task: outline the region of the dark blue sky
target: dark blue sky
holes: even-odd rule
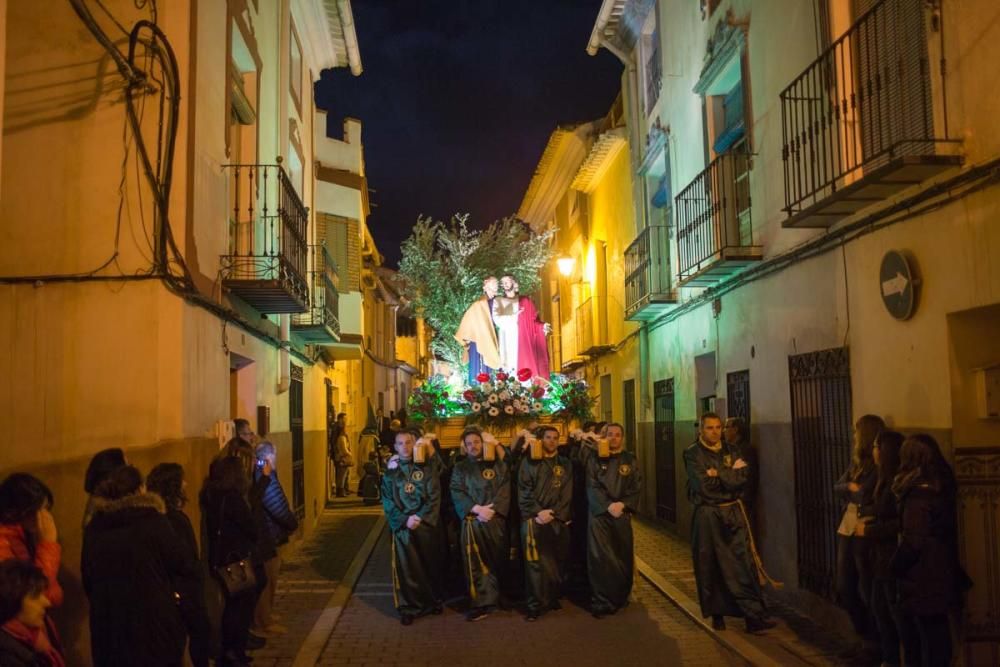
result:
[[[345,115],[363,121],[363,138],[373,210],[368,224],[390,266],[398,262],[400,246],[419,214],[446,220],[455,212],[470,212],[472,225],[481,227],[498,218],[515,213],[551,131],[559,124],[596,119],[608,111],[620,86],[621,64],[604,49],[593,58],[585,50],[601,0],[356,0],[352,4],[364,72],[355,78],[346,69],[326,70],[316,88],[318,107],[328,110],[332,133],[339,137]]]

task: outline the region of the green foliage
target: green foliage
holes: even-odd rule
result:
[[[449,224],[423,217],[419,218],[410,237],[403,243],[399,274],[403,280],[403,296],[412,303],[435,333],[430,345],[432,352],[457,368],[461,367],[462,347],[453,337],[465,311],[482,293],[482,280],[489,275],[499,276],[509,273],[519,282],[521,295],[530,295],[540,287],[540,270],[552,255],[549,243],[552,231],[537,235],[528,225],[513,217],[498,220],[482,231],[469,230],[467,215],[455,215]]]

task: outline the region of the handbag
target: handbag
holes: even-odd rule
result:
[[[227,557],[225,564],[213,567],[213,571],[223,590],[226,597],[230,598],[238,596],[256,587],[257,583],[253,565],[249,558],[242,558],[237,554],[231,552]],[[221,547],[222,522],[224,515],[225,497],[220,508],[220,520],[216,535],[217,541],[217,547]]]

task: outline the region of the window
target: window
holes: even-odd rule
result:
[[[650,12],[643,27],[641,42],[641,50],[643,70],[644,108],[647,116],[651,114],[660,94],[662,79],[662,65],[659,45],[660,41],[658,29],[657,13],[655,10]]]
[[[290,87],[289,88],[292,99],[301,117],[302,111],[303,71],[303,60],[301,43],[293,22],[290,31],[290,43],[289,66]]]

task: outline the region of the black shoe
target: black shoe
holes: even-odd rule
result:
[[[528,622],[534,622],[539,619],[540,615],[538,611],[529,611],[524,619]]]
[[[443,606],[441,605],[437,605],[432,608],[430,613],[434,615],[441,615],[443,612]]]
[[[723,616],[719,615],[714,615],[716,616],[712,616],[712,625],[713,629],[719,631],[726,630],[726,626],[725,621]]]
[[[477,607],[479,608],[474,608],[468,611],[466,615],[466,621],[471,622],[475,622],[481,620],[485,618],[489,615],[489,610],[484,607]]]
[[[591,611],[592,616],[596,619],[601,619],[608,615],[607,611],[603,609],[599,608],[593,608]]]
[[[257,650],[265,647],[267,643],[266,639],[249,632],[246,644],[246,650]]]
[[[769,619],[748,617],[746,620],[746,632],[754,634],[775,628],[778,624],[774,621]]]
[[[558,600],[550,604],[550,610],[554,610],[553,611],[563,609],[561,604]]]
[[[403,626],[410,626],[413,622],[413,616],[408,614],[401,614],[400,621]]]

